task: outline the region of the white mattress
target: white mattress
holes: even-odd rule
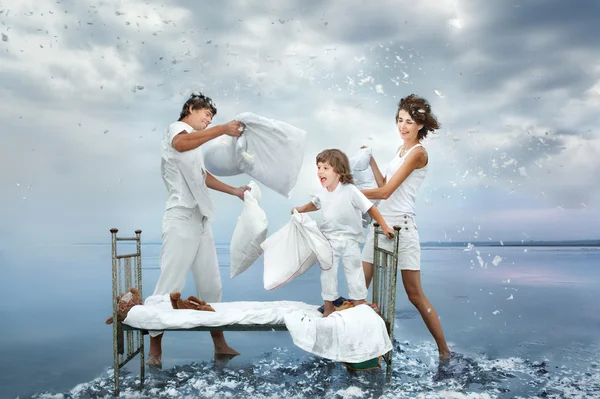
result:
[[[286,325],[295,345],[308,352],[331,360],[345,362],[362,362],[384,354],[392,349],[392,344],[388,336],[384,321],[369,306],[363,305],[337,312],[324,319],[317,310],[318,306],[293,301],[251,302],[228,302],[210,304],[216,312],[189,310],[176,310],[172,308],[168,294],[148,297],[143,305],[133,306],[123,323],[136,328],[158,331],[173,329],[188,329],[196,327],[216,327],[228,325]]]
[[[216,312],[189,310],[177,310],[172,308],[169,294],[157,296],[151,296],[146,299],[143,306],[134,306],[129,312],[123,323],[133,327],[148,330],[187,329],[197,327],[215,327],[236,324],[245,325],[258,324],[262,325],[271,324],[279,324],[284,325],[284,315],[293,311],[300,311],[314,317],[322,316],[317,310],[318,306],[294,301],[249,302],[243,301],[233,302],[211,303]]]

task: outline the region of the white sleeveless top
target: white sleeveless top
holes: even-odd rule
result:
[[[415,215],[415,204],[417,195],[421,185],[427,173],[428,168],[428,164],[420,169],[414,169],[411,173],[390,196],[387,200],[382,200],[377,208],[383,216],[396,216],[400,214],[404,214]],[[399,156],[400,150],[395,154],[393,159],[387,166],[385,170],[385,176],[388,182],[394,174],[400,167],[411,151],[417,147],[424,147],[419,143],[410,149],[401,157]]]

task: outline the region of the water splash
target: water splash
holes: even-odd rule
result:
[[[518,397],[577,398],[597,397],[600,393],[600,370],[598,364],[592,363],[581,370],[573,370],[563,366],[553,366],[547,361],[534,361],[515,357],[491,359],[483,355],[470,355],[454,353],[449,361],[438,363],[437,351],[432,343],[420,343],[416,345],[395,341],[391,380],[386,384],[385,368],[358,372],[350,372],[340,364],[311,356],[300,359],[287,349],[275,348],[254,363],[240,366],[220,365],[212,362],[194,363],[147,374],[144,388],[139,388],[140,381],[137,372],[131,373],[124,370],[121,382],[121,398],[192,398],[232,398],[236,397],[259,398],[374,398],[417,398],[505,399]],[[79,384],[66,393],[41,393],[33,395],[35,399],[58,399],[111,398],[113,388],[112,369],[108,368],[104,375],[92,381]]]

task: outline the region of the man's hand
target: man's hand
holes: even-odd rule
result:
[[[243,201],[244,199],[244,193],[246,190],[251,191],[251,187],[247,186],[241,186],[235,189],[233,195],[237,196],[239,198]]]
[[[225,128],[225,134],[234,137],[240,137],[242,133],[243,133],[245,129],[245,125],[241,122],[234,120],[231,121],[223,125]]]

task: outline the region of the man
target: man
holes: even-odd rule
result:
[[[245,131],[242,122],[234,121],[208,128],[217,110],[211,99],[201,94],[193,93],[182,107],[179,120],[171,124],[165,131],[162,142],[162,158],[161,167],[162,177],[168,192],[162,228],[162,245],[160,261],[161,272],[153,295],[161,295],[183,291],[188,271],[192,269],[198,298],[207,302],[221,302],[222,288],[215,245],[210,222],[214,218],[215,210],[208,188],[236,196],[243,200],[244,191],[251,189],[247,186],[235,188],[220,181],[205,170],[201,145],[224,134],[238,138]],[[150,331],[150,349],[147,364],[151,367],[162,368],[162,331]],[[228,345],[222,331],[211,331],[216,356],[232,357],[240,354]]]

